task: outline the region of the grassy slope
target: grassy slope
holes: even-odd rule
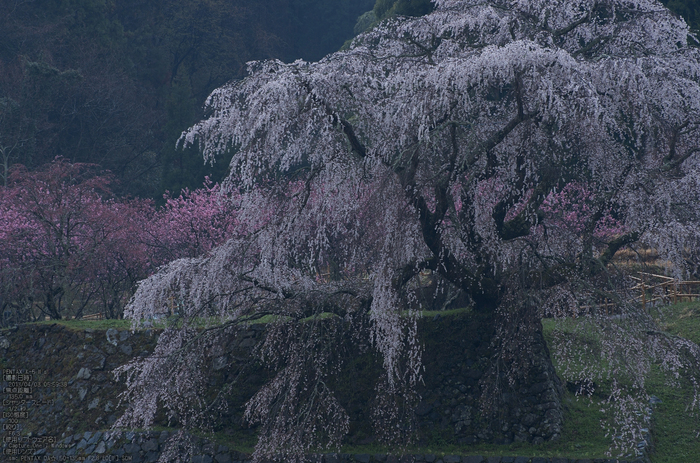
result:
[[[691,403],[691,394],[692,390],[686,378],[680,378],[680,388],[669,386],[661,374],[656,371],[649,380],[649,389],[655,393],[663,402],[655,407],[654,423],[655,451],[653,458],[653,463],[669,463],[698,461],[700,454],[700,440],[697,435],[700,430],[700,410],[687,410],[687,404]],[[667,307],[657,313],[657,319],[662,329],[672,335],[679,336],[700,344],[700,301],[691,303],[682,303]]]
[[[693,410],[686,409],[692,401],[692,386],[686,377],[680,376],[673,385],[668,377],[656,366],[652,366],[652,370],[646,382],[647,390],[650,394],[659,398],[662,402],[653,406],[652,427],[653,452],[650,459],[655,463],[668,463],[697,461],[700,454],[700,440],[697,435],[700,430],[700,414],[697,409]],[[700,302],[687,302],[655,309],[652,313],[661,329],[670,335],[682,337],[700,344]],[[580,445],[585,445],[593,439],[604,446],[609,445],[610,440],[603,437],[602,429],[598,421],[605,416],[597,410],[595,405],[602,397],[596,398],[597,393],[592,399],[580,398],[580,403],[594,403],[589,411],[582,413],[588,417],[581,417],[581,425],[591,426],[586,430],[576,428],[576,432],[582,432],[582,438],[578,443],[573,435],[564,438]],[[578,322],[570,320],[559,322],[545,320],[543,324],[546,338],[550,341],[555,324],[564,325],[565,332],[573,332],[574,327]],[[577,342],[587,344],[589,348],[597,342],[595,333],[579,332]],[[577,407],[568,411],[569,426],[577,414],[581,413]],[[605,390],[609,384],[598,384],[599,390]],[[598,419],[592,419],[597,412]],[[600,367],[605,370],[605,364]]]

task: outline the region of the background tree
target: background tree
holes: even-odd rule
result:
[[[18,103],[14,100],[10,98],[2,98],[0,101],[0,126],[4,127],[0,136],[0,179],[2,186],[6,186],[8,178],[10,166],[15,163],[18,154],[26,140],[22,137],[26,136],[23,129]]]
[[[20,163],[33,170],[60,155],[77,162],[98,163],[120,180],[116,193],[160,199],[164,190],[197,189],[208,175],[216,181],[224,177],[228,159],[224,154],[216,166],[204,165],[195,150],[175,151],[174,146],[180,133],[200,118],[203,101],[213,89],[232,79],[241,78],[250,59],[280,58],[288,62],[298,58],[317,59],[338,48],[351,35],[356,16],[372,7],[372,1],[328,0],[298,1],[268,0],[254,3],[239,1],[152,1],[148,2],[79,0],[18,3],[13,0],[0,0],[0,8],[4,13],[0,19],[0,96],[3,114],[11,107],[12,125],[4,115],[0,131],[0,141],[8,163]]]
[[[102,176],[95,165],[71,164],[63,160],[58,160],[42,170],[31,173],[19,167],[11,172],[9,185],[2,188],[0,205],[2,212],[0,231],[4,245],[0,255],[2,261],[3,299],[15,308],[20,322],[38,316],[60,319],[68,315],[80,318],[87,308],[94,310],[102,302],[108,315],[114,317],[120,315],[125,299],[132,294],[135,282],[149,274],[144,271],[147,257],[138,247],[137,230],[142,227],[146,214],[137,202],[115,202],[111,196],[108,177]]]
[[[662,3],[669,9],[683,18],[694,32],[697,32],[700,28],[700,4],[695,0],[662,0]]]
[[[202,255],[242,230],[234,211],[236,203],[231,195],[223,197],[219,194],[219,186],[210,182],[202,188],[190,192],[186,190],[177,198],[168,197],[165,206],[157,210],[150,200],[116,199],[111,190],[112,178],[96,166],[70,162],[60,159],[35,172],[16,166],[12,168],[8,186],[0,188],[0,240],[4,243],[0,253],[0,302],[12,318],[6,323],[15,323],[42,316],[58,319],[68,316],[80,317],[87,313],[102,313],[108,318],[121,318],[124,305],[133,294],[137,282],[151,274],[160,266],[174,259]]]
[[[422,16],[432,11],[433,7],[432,2],[424,0],[377,0],[374,6],[373,11],[375,15],[380,21],[392,15]]]
[[[386,19],[391,16],[397,15],[420,16],[430,13],[433,9],[433,3],[429,0],[377,0],[372,10],[366,12],[358,17],[354,28],[355,36],[378,24],[379,21]],[[349,39],[343,47],[349,46]]]
[[[177,199],[166,193],[164,206],[158,210],[147,224],[148,232],[147,244],[151,250],[154,262],[162,264],[181,258],[194,258],[207,253],[235,235],[239,234],[246,228],[237,218],[238,195],[234,193],[222,195],[218,184],[214,184],[208,179],[202,188],[190,192],[185,188]]]
[[[0,134],[6,164],[19,163],[33,170],[60,155],[78,162],[98,163],[111,171],[120,182],[116,192],[160,199],[164,190],[197,189],[207,175],[215,181],[222,180],[231,153],[222,153],[214,166],[204,165],[194,149],[178,151],[173,148],[180,132],[202,117],[201,107],[208,93],[229,80],[243,77],[247,60],[277,58],[290,62],[298,58],[316,60],[340,47],[350,36],[357,16],[375,6],[383,19],[393,14],[418,16],[432,10],[430,1],[314,0],[247,2],[132,2],[125,0],[110,3],[88,0],[55,1],[47,0],[20,4],[12,0],[2,0],[0,7],[5,13],[0,20],[0,98],[4,101],[3,112],[12,107],[10,120],[4,116]],[[696,29],[695,4],[690,0],[667,2],[668,6]],[[375,23],[377,17],[369,11],[357,32]]]

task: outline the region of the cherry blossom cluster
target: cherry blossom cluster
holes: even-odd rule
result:
[[[155,272],[159,266],[179,257],[193,257],[207,252],[235,234],[238,225],[235,212],[236,203],[229,197],[224,198],[219,195],[219,186],[208,183],[201,189],[183,192],[178,198],[169,198],[165,206],[157,211],[152,201],[114,198],[110,188],[110,177],[98,171],[97,166],[69,162],[63,159],[58,159],[41,170],[30,172],[22,167],[13,168],[7,187],[0,188],[0,240],[3,244],[0,254],[0,300],[3,310],[13,313],[17,322],[41,315],[57,319],[67,316],[80,316],[89,312],[101,312],[110,318],[120,317],[126,303],[133,293],[137,282]]]

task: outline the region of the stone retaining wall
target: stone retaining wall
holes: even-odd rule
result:
[[[548,361],[544,339],[534,350],[542,359],[535,363],[528,381],[502,393],[501,413],[498,419],[489,421],[480,415],[479,400],[483,392],[481,380],[492,359],[491,344],[494,329],[487,319],[462,316],[446,316],[420,320],[419,330],[424,346],[424,384],[418,392],[422,398],[415,411],[420,435],[438,429],[451,444],[462,445],[484,441],[507,444],[516,441],[538,443],[559,437],[563,419],[561,407],[559,383]],[[58,324],[50,325],[24,325],[13,331],[3,331],[0,335],[0,352],[3,368],[34,370],[41,387],[34,387],[32,397],[26,404],[27,418],[20,423],[21,434],[78,446],[74,436],[108,429],[126,407],[117,398],[125,386],[114,379],[111,370],[136,357],[149,355],[156,343],[159,332],[152,330],[132,333],[128,330],[70,330]],[[339,381],[338,398],[350,415],[351,431],[346,441],[359,445],[375,442],[369,418],[374,386],[382,362],[373,350],[351,352]],[[208,366],[211,388],[217,389],[236,373],[240,361],[250,362],[251,349],[264,337],[265,325],[251,325],[239,329],[212,357]],[[247,430],[242,418],[243,406],[271,374],[259,366],[247,369],[247,376],[229,402],[229,413],[217,424],[218,430]],[[84,450],[97,443],[86,440]],[[0,418],[0,425],[8,422],[6,418]]]
[[[162,432],[124,433],[118,438],[109,432],[103,432],[77,434],[61,440],[57,445],[62,448],[51,451],[43,451],[37,454],[48,461],[57,461],[74,460],[97,463],[103,461],[121,461],[135,463],[155,463],[164,444],[171,435],[167,430]],[[447,455],[423,454],[398,456],[385,454],[348,454],[330,453],[307,456],[307,462],[312,463],[339,463],[343,462],[370,463],[523,463],[642,463],[642,460],[584,459],[550,458],[517,456],[487,457],[475,455]],[[233,451],[223,445],[218,445],[201,438],[194,438],[196,450],[191,463],[250,463],[252,458],[249,454]]]
[[[482,378],[493,361],[492,342],[494,327],[487,318],[471,318],[468,323],[455,323],[454,317],[440,317],[430,320],[422,320],[419,329],[425,343],[424,361],[425,365],[425,387],[419,391],[423,399],[416,410],[420,425],[424,430],[435,426],[451,428],[457,444],[472,444],[485,441],[506,444],[514,442],[528,442],[536,444],[558,438],[561,433],[563,421],[560,383],[549,361],[549,355],[544,339],[540,337],[532,349],[533,365],[526,381],[510,387],[505,386],[497,395],[501,398],[500,413],[497,420],[486,420],[480,416],[480,400],[483,393],[496,395],[494,391],[483,390]],[[508,382],[507,378],[499,378],[504,385]]]

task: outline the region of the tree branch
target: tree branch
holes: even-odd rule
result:
[[[398,275],[391,281],[394,288],[398,290],[404,286],[416,275],[425,270],[436,270],[439,262],[437,258],[434,256],[431,258],[418,263],[414,262],[406,265],[401,269],[397,271]]]
[[[339,121],[343,128],[343,131],[347,138],[350,143],[353,152],[357,154],[361,158],[366,157],[366,149],[364,145],[360,142],[355,133],[353,126],[348,121],[344,119],[338,118]]]
[[[599,259],[604,268],[609,263],[619,249],[627,245],[637,241],[639,238],[639,232],[633,232],[621,236],[608,243],[608,246],[604,253],[601,255]]]
[[[679,158],[672,162],[664,163],[661,168],[661,172],[668,172],[678,167],[689,158],[689,157],[698,152],[700,152],[700,148],[696,147],[691,149]],[[671,160],[670,153],[667,159]]]
[[[585,22],[589,21],[591,16],[590,10],[589,13],[578,20],[567,26],[561,29],[555,30],[551,32],[554,37],[558,37],[566,34]]]

